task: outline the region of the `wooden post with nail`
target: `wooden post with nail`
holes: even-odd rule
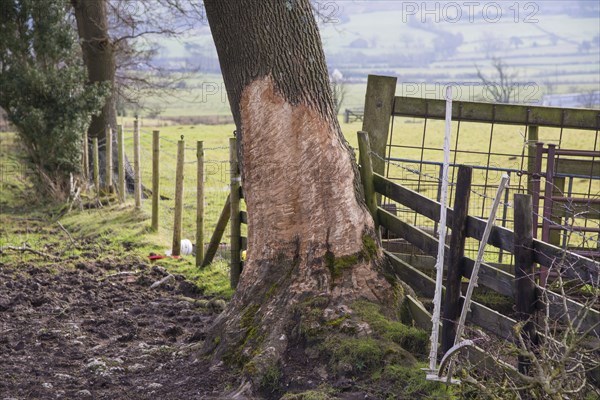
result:
[[[108,194],[112,193],[113,189],[113,183],[112,179],[113,175],[112,141],[112,128],[109,126],[106,131],[105,146],[106,151],[105,152],[105,168],[106,166],[105,173],[105,189]]]
[[[535,351],[538,341],[533,318],[534,318],[538,299],[535,278],[535,269],[533,249],[533,213],[532,196],[524,194],[514,194],[514,246],[515,270],[515,297],[516,319],[523,324],[516,334],[521,335],[528,350]],[[531,360],[526,356],[518,355],[518,371],[526,375],[530,373]]]
[[[99,197],[100,193],[99,170],[99,159],[98,138],[94,136],[93,141],[93,173],[94,185],[96,193],[96,197]]]
[[[196,229],[196,265],[197,267],[201,266],[204,256],[204,231],[203,227],[204,221],[204,155],[203,142],[198,140],[197,145],[197,206]]]
[[[86,130],[83,135],[82,159],[82,172],[85,180],[88,181],[89,179],[89,153],[88,148],[89,144],[88,143],[88,134]]]
[[[159,163],[160,157],[160,132],[156,129],[153,133],[153,154],[152,166],[153,164],[152,173],[152,223],[151,227],[153,231],[158,231],[159,225],[159,216],[160,184],[160,179],[159,175],[160,171]]]
[[[140,144],[140,136],[139,121],[136,116],[134,123],[134,130],[133,134],[134,144],[134,188],[135,206],[136,210],[141,210],[141,200],[142,196],[141,185]]]
[[[240,186],[241,181],[237,156],[237,138],[230,138],[230,181],[231,185],[230,200],[230,220],[231,242],[231,287],[236,289],[241,273],[241,233],[240,210]]]
[[[185,155],[185,142],[182,135],[178,143],[176,177],[175,205],[173,234],[172,251],[172,255],[179,256],[181,251],[182,220],[183,210],[184,171]]]
[[[448,269],[446,279],[446,286],[443,314],[442,341],[442,352],[446,353],[451,347],[455,345],[456,329],[456,323],[461,311],[460,301],[461,291],[461,282],[463,275],[463,263],[466,234],[468,211],[471,190],[472,174],[472,167],[466,166],[460,166],[458,172],[455,195],[454,196],[454,205],[452,225],[452,233],[450,241],[450,251],[448,257]]]
[[[364,190],[365,201],[374,220],[376,229],[376,231],[378,226],[377,209],[377,199],[373,182],[373,170],[372,166],[370,140],[368,133],[364,131],[360,131],[357,133],[358,137],[359,150],[360,172],[361,178]]]
[[[118,125],[117,137],[118,155],[118,189],[119,201],[124,204],[126,197],[125,172],[124,167],[125,151],[124,146],[123,125]]]

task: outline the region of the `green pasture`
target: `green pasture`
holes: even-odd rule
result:
[[[161,136],[161,194],[170,199],[161,201],[161,230],[154,237],[154,241],[169,247],[172,234],[176,153],[176,142],[183,134],[186,144],[183,238],[195,239],[196,183],[196,141],[204,141],[206,170],[205,195],[205,236],[211,235],[228,192],[229,178],[228,171],[228,140],[233,130],[233,125],[214,126],[198,125],[194,126],[172,126],[160,128]],[[496,168],[526,169],[526,159],[522,161],[521,154],[527,154],[526,129],[521,126],[495,125],[492,133],[490,124],[462,123],[458,125],[455,121],[452,133],[452,147],[456,143],[460,152],[451,154],[451,162],[485,167],[488,163],[487,152],[496,153],[489,156],[489,165]],[[391,149],[390,157],[442,162],[443,158],[444,121],[428,120],[424,143],[422,139],[424,120],[396,117],[392,131],[393,143],[408,147]],[[565,129],[562,133],[561,147],[572,149],[593,149],[596,132]],[[495,171],[476,170],[473,179],[474,185],[484,185],[487,179],[488,186],[475,188],[481,195],[492,196],[502,173]],[[151,127],[142,129],[142,176],[145,185],[151,186]],[[438,177],[439,167],[424,165],[421,190],[425,195],[435,198],[438,183],[430,177]],[[600,183],[595,180],[589,188],[589,180],[573,179],[573,191],[584,193],[591,191],[592,195],[600,193]],[[361,129],[361,121],[348,124],[340,123],[344,134],[352,148],[357,148],[356,132]],[[539,141],[558,144],[561,136],[560,128],[540,128]],[[484,201],[482,196],[473,195],[472,208],[474,215],[486,215],[492,201],[488,199]],[[393,178],[418,179],[418,175],[392,163],[387,173]],[[512,189],[521,191],[527,186],[527,178],[513,174]],[[149,199],[144,201],[143,209],[149,216],[151,205]],[[132,158],[132,140],[126,140],[128,156]],[[418,163],[402,163],[403,167],[419,168]],[[508,207],[506,219],[512,221],[512,209]],[[130,135],[131,129],[127,127],[126,132]],[[422,145],[429,149],[421,150]]]
[[[577,17],[546,8],[543,3],[536,7],[518,3],[519,13],[515,21],[515,8],[504,7],[502,17],[497,23],[487,22],[481,18],[481,6],[474,9],[476,18],[471,22],[465,5],[462,10],[464,14],[458,23],[448,23],[444,14],[438,14],[438,20],[421,23],[417,13],[418,23],[407,23],[400,4],[391,5],[384,10],[371,11],[358,5],[333,2],[322,12],[339,18],[319,23],[323,45],[330,67],[339,69],[349,80],[346,98],[341,109],[361,107],[364,101],[367,74],[398,75],[399,95],[405,85],[426,83],[430,85],[460,82],[478,83],[476,65],[489,76],[494,77],[490,62],[490,56],[500,57],[517,75],[517,82],[534,82],[538,87],[534,97],[527,99],[535,101],[548,92],[547,83],[551,81],[553,93],[568,93],[596,89],[600,83],[598,77],[599,49],[594,45],[587,51],[582,51],[579,47],[583,41],[592,41],[600,32],[597,19],[593,16]],[[142,98],[142,106],[159,111],[162,118],[220,115],[229,115],[229,108],[221,76],[217,74],[195,73],[184,76],[183,85],[172,96],[158,97],[153,92]],[[161,45],[170,57],[190,58],[190,52],[184,48],[186,43],[200,45],[203,57],[216,57],[208,27],[204,25],[192,36],[161,40]],[[464,39],[453,55],[438,56],[426,65],[395,60],[396,56],[419,56],[435,50],[435,41],[450,34],[462,35]],[[432,97],[428,89],[420,88],[403,93],[414,97]],[[463,100],[477,100],[481,98],[480,88]],[[365,47],[352,47],[351,42],[361,38]],[[514,37],[520,38],[523,42],[517,47],[509,41]],[[442,7],[431,3],[426,8]]]
[[[133,198],[129,195],[125,206],[114,204],[99,211],[105,216],[97,221],[97,210],[77,212],[68,215],[66,224],[77,227],[84,234],[100,234],[116,243],[123,238],[127,241],[143,241],[138,253],[144,257],[150,252],[162,253],[171,247],[172,237],[177,141],[183,136],[186,145],[185,158],[183,237],[195,242],[196,226],[197,177],[196,150],[197,141],[203,141],[205,150],[205,244],[209,241],[229,191],[229,140],[234,129],[233,125],[183,125],[160,126],[161,120],[141,119],[141,164],[143,185],[151,188],[152,150],[152,130],[160,130],[161,139],[160,176],[162,199],[160,203],[160,227],[158,232],[150,232],[151,199],[144,199],[141,212],[133,212]],[[460,123],[460,132],[455,121],[452,132],[452,147],[457,142],[460,152],[451,154],[451,162],[484,166],[488,161],[487,150],[497,154],[489,156],[489,164],[494,167],[521,169],[521,153],[527,153],[524,126],[495,125],[490,146],[491,125],[475,123]],[[393,144],[415,148],[391,148],[391,157],[442,162],[444,121],[428,120],[426,130],[425,141],[421,140],[425,122],[419,119],[395,117],[393,123]],[[26,192],[27,179],[6,179],[8,168],[22,168],[18,152],[6,151],[2,153],[4,173],[3,187],[16,190],[2,190],[0,201],[5,208],[19,200],[15,197]],[[560,147],[574,149],[594,149],[595,132],[564,129]],[[420,191],[428,197],[435,198],[438,185],[436,179],[439,170],[438,166],[423,166]],[[415,187],[418,175],[396,164],[391,164],[387,173],[391,177],[414,181],[407,183]],[[600,195],[600,182],[594,181],[590,188],[588,180],[574,179],[573,190],[591,194],[596,197]],[[352,148],[357,148],[356,132],[362,128],[362,122],[346,124],[340,122],[341,129]],[[473,215],[485,215],[492,202],[477,195],[472,195],[471,210]],[[478,193],[489,196],[495,193],[494,185],[499,181],[500,172],[490,171],[487,176],[489,186],[475,188]],[[540,128],[539,141],[559,144],[560,129]],[[127,158],[133,160],[132,119],[124,119]],[[475,170],[473,180],[475,185],[483,184],[486,178],[486,171]],[[4,147],[16,145],[14,135],[3,134],[2,141]],[[419,169],[418,162],[400,164],[404,167]],[[519,177],[513,175],[512,189],[519,188]],[[507,220],[512,221],[512,209],[507,207]],[[113,229],[116,224],[125,224],[126,229]],[[526,177],[521,177],[521,189],[526,186]],[[432,225],[433,221],[417,221],[422,225]],[[227,230],[221,242],[229,243]],[[228,257],[222,250],[217,256]],[[435,150],[421,150],[421,145]],[[17,244],[20,238],[13,238]]]

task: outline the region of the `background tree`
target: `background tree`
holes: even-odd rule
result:
[[[90,139],[97,137],[101,145],[104,141],[106,129],[111,128],[115,133],[117,126],[117,102],[137,103],[143,93],[147,95],[161,93],[172,87],[177,78],[167,78],[168,72],[152,64],[152,58],[156,51],[158,44],[151,39],[157,36],[175,36],[193,27],[193,18],[203,14],[200,3],[183,0],[150,0],[145,2],[125,0],[70,0],[74,10],[84,61],[87,68],[90,83],[104,83],[110,86],[111,94],[107,98],[101,113],[93,118],[88,133]],[[128,162],[126,168],[126,179],[129,192],[133,190],[133,172]],[[101,180],[105,172],[103,166],[105,162],[104,145],[100,150]],[[117,146],[113,146],[114,174],[117,174]],[[139,70],[145,70],[142,75]],[[147,90],[152,88],[152,94]]]
[[[342,73],[336,68],[331,74],[330,79],[335,114],[338,115],[346,96],[347,92],[347,86]]]
[[[102,85],[85,85],[86,76],[77,47],[76,37],[67,16],[67,6],[63,0],[50,0],[42,2],[35,0],[2,0],[2,11],[0,17],[0,106],[7,112],[9,120],[16,128],[35,167],[45,184],[41,187],[60,200],[68,193],[69,176],[80,171],[81,138],[90,121],[89,116],[98,110],[107,91]]]
[[[512,99],[518,90],[518,85],[516,81],[518,74],[499,58],[493,57],[491,62],[493,70],[493,74],[489,75],[484,74],[480,68],[476,66],[478,78],[482,81],[483,87],[484,98],[489,101],[500,103],[510,103]]]
[[[361,322],[350,310],[356,300],[368,300],[381,306],[388,315],[394,315],[401,296],[395,281],[385,279],[382,269],[383,259],[373,221],[365,205],[353,154],[342,135],[335,112],[326,64],[316,23],[308,0],[286,2],[277,0],[257,1],[209,0],[204,3],[218,54],[232,112],[236,123],[242,170],[242,178],[248,216],[248,244],[247,259],[234,297],[214,325],[206,348],[216,359],[242,366],[256,386],[266,376],[279,376],[283,367],[303,356],[289,357],[290,349],[303,349],[310,325],[325,326],[324,318],[341,319],[350,332],[361,332]]]
[[[512,36],[509,38],[509,42],[511,47],[514,46],[517,50],[522,44],[523,46],[523,40],[518,36]]]
[[[83,57],[88,73],[88,78],[91,83],[103,82],[111,86],[111,94],[107,97],[101,113],[93,118],[88,131],[89,138],[104,137],[107,127],[117,130],[117,123],[115,101],[115,75],[116,71],[115,46],[108,33],[108,13],[105,0],[71,0],[74,9]]]
[[[577,100],[582,107],[587,108],[597,108],[600,104],[600,90],[592,89],[587,89],[581,90],[579,95],[577,96]]]
[[[484,32],[480,40],[479,50],[485,53],[485,58],[493,58],[495,53],[497,53],[503,50],[503,44],[496,34],[489,32]]]

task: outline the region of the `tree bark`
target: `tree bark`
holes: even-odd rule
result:
[[[205,0],[206,11],[218,53],[222,72],[237,130],[243,185],[248,217],[248,243],[247,258],[234,298],[212,328],[212,341],[207,341],[206,350],[212,353],[213,359],[254,366],[250,371],[285,361],[287,351],[302,335],[303,316],[299,306],[317,299],[324,314],[350,315],[353,301],[364,299],[380,304],[389,315],[393,314],[400,299],[396,284],[385,277],[382,268],[383,260],[372,218],[366,206],[353,153],[342,135],[335,113],[325,60],[316,23],[308,0],[296,1],[264,0],[249,1],[229,0]]]
[[[108,83],[112,89],[99,115],[93,115],[88,130],[88,147],[90,148],[93,138],[97,137],[100,148],[99,154],[100,164],[100,180],[104,182],[106,158],[106,149],[104,145],[106,137],[106,130],[110,127],[113,133],[112,137],[113,145],[113,181],[116,181],[118,174],[117,165],[118,158],[116,140],[117,124],[116,101],[116,85],[115,80],[116,68],[115,45],[109,34],[108,25],[108,16],[106,0],[70,0],[75,13],[77,29],[81,44],[84,64],[85,62],[89,83]],[[130,164],[127,159],[125,164],[127,191],[132,192],[134,188],[134,175]]]

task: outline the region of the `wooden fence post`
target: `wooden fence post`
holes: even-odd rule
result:
[[[241,254],[240,250],[241,242],[240,204],[240,178],[237,154],[237,138],[230,138],[230,180],[231,184],[230,203],[230,216],[231,246],[231,287],[236,289],[241,272]]]
[[[545,184],[544,193],[544,198],[542,220],[542,240],[546,242],[550,242],[551,222],[550,217],[552,216],[553,200],[555,172],[555,164],[556,158],[555,154],[556,148],[556,144],[548,144],[546,164]],[[540,265],[539,283],[541,287],[546,287],[547,281],[551,265]]]
[[[98,138],[94,136],[93,141],[93,174],[94,184],[97,198],[100,194],[99,169],[99,159]]]
[[[182,135],[182,140],[178,141],[176,177],[175,207],[174,214],[173,240],[172,247],[172,255],[176,256],[180,256],[181,246],[182,224],[183,198],[184,180],[185,147],[185,142]]]
[[[362,131],[368,132],[372,151],[380,157],[385,157],[385,151],[393,109],[397,78],[383,76],[369,75],[365,99],[364,113]],[[385,161],[376,157],[373,161],[373,171],[384,176]]]
[[[113,172],[112,143],[112,128],[109,126],[106,131],[105,148],[106,149],[105,156],[105,164],[106,168],[105,175],[105,188],[108,194],[113,193],[113,187],[112,189],[113,184],[112,180]]]
[[[142,195],[141,186],[141,176],[140,153],[140,136],[139,121],[136,116],[134,123],[134,131],[133,135],[134,143],[134,186],[135,208],[139,211],[141,208],[141,199]]]
[[[523,194],[515,194],[514,199],[515,208],[514,213],[514,248],[515,270],[515,292],[516,320],[525,322],[521,330],[521,334],[528,348],[537,346],[538,340],[533,319],[536,310],[537,296],[535,280],[535,273],[533,247],[533,222],[532,218],[533,214],[532,196]],[[518,356],[518,368],[521,373],[528,374],[531,361],[527,357]]]
[[[160,159],[160,132],[156,130],[153,133],[153,148],[152,189],[152,231],[158,231],[159,225],[159,211],[160,189],[160,169],[159,165]]]
[[[88,134],[86,130],[83,135],[82,161],[82,169],[83,175],[86,181],[90,180],[89,179],[89,156],[88,145],[89,147],[88,140]]]
[[[375,222],[376,229],[378,228],[377,207],[377,200],[373,182],[373,170],[372,166],[370,141],[368,133],[360,130],[357,134],[358,136],[359,151],[360,171],[361,178],[364,190],[365,201]]]
[[[536,171],[536,144],[538,140],[539,126],[528,126],[527,133],[527,173],[528,171],[527,180],[527,186],[528,194],[533,194],[534,186],[534,175],[533,175]]]
[[[553,180],[553,186],[551,194],[552,198],[565,196],[565,184],[566,178],[557,176]],[[548,237],[548,242],[556,246],[561,247],[561,240],[565,236],[561,230],[550,230]],[[550,214],[543,216],[558,225],[562,225],[562,215],[557,215],[554,211],[555,207],[552,206]],[[569,207],[569,204],[562,204],[566,211]]]
[[[124,144],[123,125],[118,125],[117,137],[118,155],[118,189],[119,201],[124,204],[126,197],[125,174],[124,165],[125,153]]]
[[[463,262],[466,232],[466,226],[471,189],[472,175],[472,167],[464,166],[460,166],[458,172],[455,195],[454,193],[454,207],[453,218],[451,227],[452,231],[450,242],[450,251],[448,257],[448,269],[446,279],[446,286],[443,314],[442,341],[442,351],[444,354],[455,344],[456,328],[456,322],[460,314],[461,280],[463,276]]]
[[[197,267],[201,266],[202,261],[204,257],[204,191],[204,157],[203,142],[198,140],[197,145],[197,207],[196,230],[196,265]]]
[[[216,253],[230,217],[231,210],[230,195],[228,195],[225,204],[217,222],[217,224],[213,233],[203,260],[201,266],[204,267],[211,263]]]

